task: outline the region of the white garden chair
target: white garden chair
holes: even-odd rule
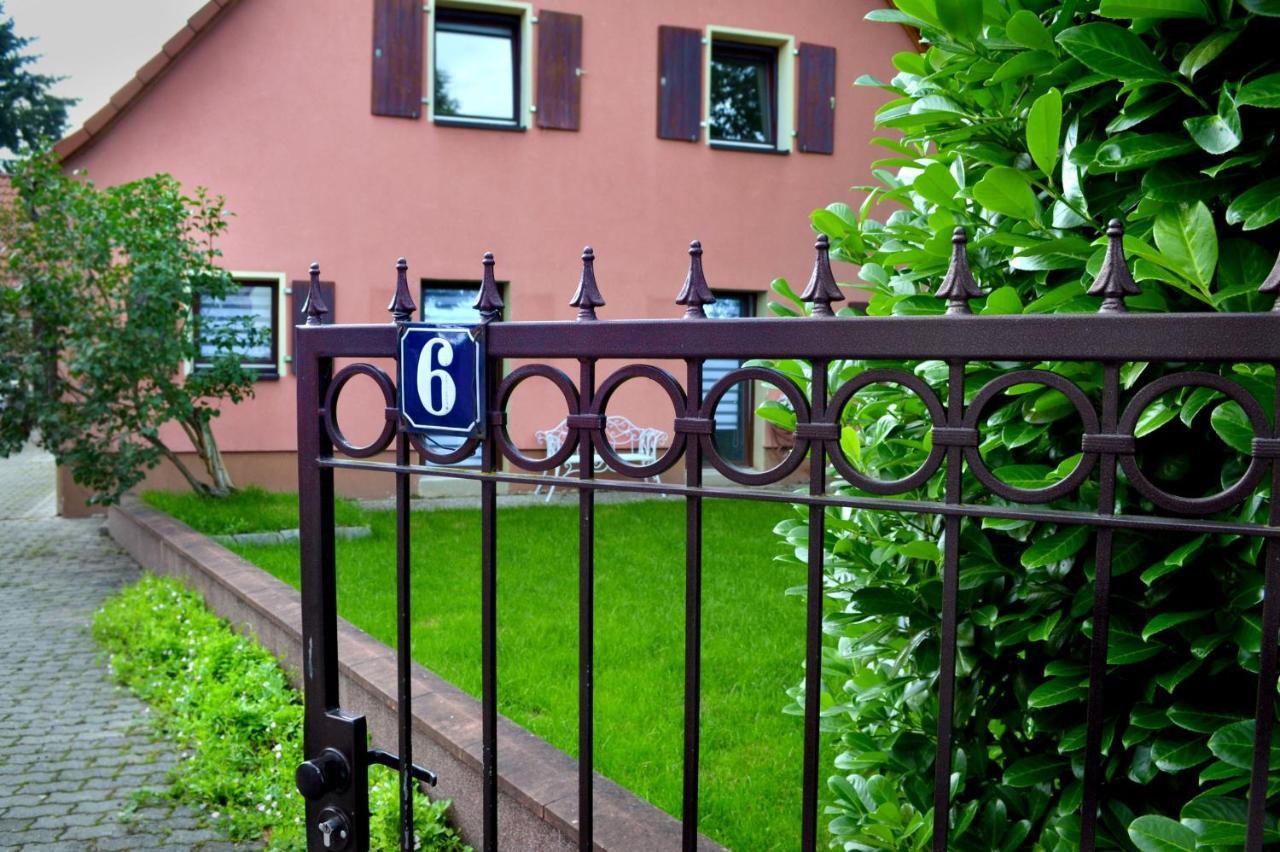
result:
[[[633,465],[642,465],[655,462],[658,457],[658,448],[667,435],[660,429],[638,426],[627,418],[619,415],[609,415],[606,420],[605,435],[612,449],[622,462]],[[560,450],[569,433],[566,419],[553,428],[535,432],[535,439],[546,448],[546,456],[550,457]],[[578,458],[576,454],[570,456],[564,463],[543,475],[566,477],[578,472]],[[550,500],[556,488],[554,483],[546,486],[538,485],[533,492],[538,495],[546,487],[546,501]],[[593,469],[599,474],[609,469],[603,459],[596,453]],[[653,475],[646,478],[652,482],[660,482],[659,476]]]

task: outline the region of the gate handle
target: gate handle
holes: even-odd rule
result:
[[[341,752],[333,748],[326,748],[316,758],[304,762],[298,766],[295,775],[295,785],[305,798],[313,800],[318,799],[330,792],[345,789],[350,778],[350,766]]]
[[[383,765],[400,771],[403,765],[400,757],[381,749],[368,749],[367,757],[368,763]],[[430,770],[417,764],[411,764],[409,768],[411,777],[434,787],[438,780],[437,774]]]

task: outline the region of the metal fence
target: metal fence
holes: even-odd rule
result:
[[[684,849],[697,847],[703,499],[726,497],[808,506],[806,673],[821,671],[825,509],[835,506],[942,517],[943,531],[938,748],[935,765],[933,849],[946,850],[952,760],[961,524],[964,519],[999,518],[1085,526],[1094,532],[1095,565],[1080,847],[1094,849],[1098,806],[1105,798],[1102,749],[1113,535],[1118,531],[1231,534],[1261,539],[1265,587],[1247,847],[1261,850],[1277,672],[1276,641],[1280,612],[1280,504],[1271,499],[1266,526],[1224,516],[1263,485],[1280,494],[1280,432],[1253,395],[1216,371],[1183,369],[1187,362],[1280,364],[1280,314],[1127,314],[1123,299],[1138,291],[1123,259],[1120,223],[1111,223],[1106,261],[1090,293],[1103,298],[1098,314],[971,316],[967,302],[980,294],[969,271],[962,231],[938,296],[947,300],[946,317],[833,317],[832,303],[844,299],[829,269],[826,237],[819,237],[814,274],[802,298],[813,305],[812,319],[707,319],[703,306],[713,301],[694,242],[688,277],[677,301],[686,308],[682,320],[597,321],[603,303],[588,250],[575,298],[577,322],[504,322],[490,254],[486,256],[477,310],[486,336],[490,382],[483,434],[444,454],[402,428],[393,378],[366,360],[396,358],[399,333],[414,311],[402,259],[392,306],[393,324],[320,326],[323,313],[314,265],[305,326],[297,336],[299,470],[305,655],[305,751],[309,760],[299,771],[299,785],[308,796],[309,848],[367,849],[366,765],[374,761],[400,767],[404,849],[410,849],[411,783],[431,773],[412,766],[409,634],[409,476],[425,474],[480,482],[482,599],[483,849],[498,848],[497,666],[498,483],[576,488],[579,507],[579,846],[592,849],[594,547],[596,494],[607,491],[683,497],[685,505]],[[339,708],[333,499],[337,469],[383,471],[396,479],[400,756],[365,751],[364,722]],[[1186,497],[1165,492],[1142,471],[1135,454],[1135,427],[1143,410],[1166,391],[1190,386],[1212,388],[1240,404],[1253,428],[1252,455],[1239,481],[1210,497]],[[1039,383],[1065,394],[1084,427],[1075,471],[1051,486],[1031,490],[1005,483],[990,470],[979,451],[979,427],[995,398],[1022,383]],[[931,419],[932,449],[920,470],[894,482],[872,480],[858,470],[840,447],[842,412],[855,393],[873,383],[895,383],[917,394]],[[723,460],[713,441],[716,407],[733,386],[748,380],[774,385],[796,413],[795,444],[771,470],[747,470]],[[631,466],[619,459],[601,433],[610,400],[623,382],[635,379],[655,382],[671,400],[673,439],[654,463]],[[535,376],[548,380],[563,397],[570,436],[551,457],[528,457],[509,436],[505,409],[516,387]],[[341,390],[357,375],[373,380],[385,398],[386,424],[372,443],[354,446],[337,427],[336,408]],[[819,847],[819,690],[811,687],[805,697],[802,811],[796,815],[803,850]],[[1008,369],[965,402],[964,371],[970,362],[1088,361],[1102,364],[1100,405],[1070,380],[1044,369]],[[826,367],[838,359],[946,361],[950,375],[943,398],[908,369],[870,369],[832,390]],[[702,393],[706,360],[798,358],[812,365],[808,394],[781,372],[754,365],[732,370]],[[1128,361],[1173,364],[1170,373],[1131,392],[1122,392],[1119,367]],[[1115,495],[1118,472],[1157,510],[1147,515],[1117,513]],[[1045,505],[1075,494],[1092,477],[1099,495],[1093,512]],[[966,472],[1000,500],[976,503],[963,497]],[[807,465],[808,489],[761,489],[798,473]],[[918,499],[919,489],[935,476],[945,477],[941,500]],[[575,477],[547,476],[574,453],[579,457]],[[605,358],[630,362],[601,380],[596,363]],[[703,485],[708,464],[732,484],[721,488]],[[683,379],[649,361],[684,361]],[[577,379],[547,362],[560,359],[577,362]],[[480,446],[480,470],[451,467],[471,457]],[[1260,289],[1280,292],[1280,264]],[[830,472],[856,489],[828,490]],[[597,477],[597,456],[619,477]],[[507,358],[528,362],[502,376]],[[395,462],[372,459],[393,446]],[[653,484],[644,478],[669,472],[668,481]],[[336,372],[334,359],[357,359]]]

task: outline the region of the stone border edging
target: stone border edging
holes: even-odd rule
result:
[[[301,605],[298,591],[179,521],[128,496],[120,505],[110,507],[107,520],[111,537],[144,567],[157,573],[184,578],[200,591],[210,607],[237,626],[249,628],[261,643],[279,657],[296,685],[302,661]],[[500,847],[517,850],[571,850],[577,843],[577,761],[504,717],[498,719]],[[479,849],[482,842],[481,774],[481,707],[478,701],[417,663],[413,664],[414,760],[438,772],[441,781],[433,794],[454,800],[450,816],[468,842]],[[366,716],[373,745],[396,751],[396,664],[393,650],[347,622],[339,618],[340,694],[343,708]],[[598,773],[595,777],[595,849],[603,850],[680,849],[680,822]],[[699,849],[723,849],[700,836]]]

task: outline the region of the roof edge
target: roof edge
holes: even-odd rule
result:
[[[88,118],[80,128],[65,136],[54,145],[53,150],[64,162],[90,147],[109,131],[121,117],[145,95],[182,55],[189,51],[238,0],[209,0],[190,17],[184,27],[167,40],[159,52],[147,62],[110,98],[106,104]]]

